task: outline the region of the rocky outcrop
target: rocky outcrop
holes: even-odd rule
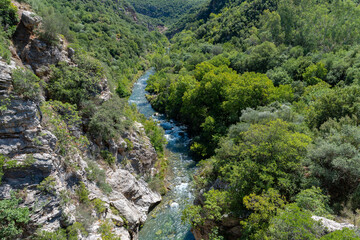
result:
[[[29,11],[23,11],[21,16],[21,20],[24,25],[27,29],[32,30],[39,25],[42,20],[42,18],[34,13]]]
[[[324,217],[314,216],[312,216],[312,219],[316,221],[321,222],[322,225],[326,228],[327,232],[333,232],[337,230],[341,230],[344,228],[354,229],[356,227],[352,224],[346,223],[339,223],[332,220],[328,219]]]
[[[89,146],[96,146],[85,148],[73,144],[64,152],[59,151],[59,140],[54,130],[45,122],[40,119],[39,106],[35,103],[25,99],[13,92],[11,72],[16,66],[15,61],[8,64],[0,59],[0,103],[2,107],[0,113],[0,154],[6,157],[5,163],[3,167],[4,173],[0,186],[0,199],[10,198],[11,192],[15,192],[23,199],[22,206],[31,209],[31,221],[27,226],[22,238],[28,237],[38,228],[48,231],[54,231],[59,228],[69,226],[76,222],[80,222],[84,224],[89,234],[83,237],[79,231],[79,239],[97,239],[101,238],[98,230],[102,223],[106,221],[113,226],[112,232],[123,240],[137,239],[137,234],[140,227],[146,220],[149,209],[161,201],[161,196],[150,189],[144,179],[155,173],[154,166],[157,159],[157,155],[140,123],[135,123],[133,129],[111,145],[110,150],[120,160],[110,167],[98,158],[97,150],[101,147],[90,141]],[[14,46],[23,66],[29,67],[40,77],[46,80],[49,74],[49,65],[63,61],[73,64],[72,59],[75,53],[62,41],[56,46],[50,45],[34,36],[32,31],[39,23],[41,19],[31,12],[24,11],[20,23],[14,36]],[[107,184],[111,191],[105,192],[96,181],[88,177],[90,164],[105,174],[102,184]],[[100,83],[102,91],[99,97],[105,101],[111,97],[106,78]],[[90,203],[85,204],[81,202],[78,193],[82,183],[87,190]],[[102,213],[97,212],[92,201],[100,200],[106,209]],[[67,129],[76,138],[87,135],[80,129]],[[123,159],[127,159],[128,164],[124,164]]]

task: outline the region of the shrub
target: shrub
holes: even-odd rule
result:
[[[83,224],[79,223],[80,222],[75,222],[74,224],[70,226],[66,229],[68,233],[68,240],[78,240],[78,236],[79,232],[80,232],[82,236],[88,236],[88,233],[84,227]]]
[[[46,177],[37,187],[37,189],[43,192],[49,193],[51,194],[55,194],[55,184],[56,186],[55,178],[52,176],[48,176],[50,177]]]
[[[13,70],[12,74],[14,90],[17,94],[21,95],[26,99],[33,100],[31,101],[39,102],[41,101],[42,93],[42,85],[44,85],[43,81],[42,81],[28,69],[22,70],[24,69],[17,69]]]
[[[278,215],[270,220],[270,224],[267,235],[268,235],[268,239],[275,240],[283,240],[287,239],[300,240],[314,240],[323,235],[324,229],[321,224],[322,223],[317,222],[311,218],[311,214],[309,211],[300,209],[296,204],[289,204],[285,210],[280,211]]]
[[[5,200],[0,200],[0,238],[5,240],[16,239],[21,235],[25,226],[24,224],[28,223],[30,219],[29,214],[29,208],[19,207],[19,203],[23,200],[17,198],[13,195],[11,199]]]
[[[104,240],[122,240],[118,237],[116,237],[116,235],[112,233],[112,229],[113,229],[112,223],[108,220],[105,220],[100,226],[98,230],[98,233],[101,234],[101,238]]]
[[[83,203],[88,204],[90,201],[88,197],[89,193],[89,192],[84,183],[85,182],[80,182],[80,185],[79,185],[77,190],[76,191],[77,194],[80,202]]]
[[[345,240],[360,240],[360,238],[359,233],[351,229],[345,228],[341,230],[337,230],[324,236],[319,239],[322,240],[340,240],[338,239]]]
[[[67,17],[63,14],[60,14],[56,13],[52,7],[49,7],[45,13],[45,17],[44,15],[41,27],[42,25],[42,30],[43,30],[40,34],[41,38],[46,41],[52,44],[54,44],[58,42],[59,38],[59,34],[66,35],[68,35],[69,27],[69,21]]]
[[[100,169],[96,163],[94,162],[89,161],[88,164],[88,168],[84,169],[86,170],[88,180],[93,181],[95,181],[98,187],[106,194],[108,194],[112,192],[112,189],[110,185],[106,183],[106,175],[104,170]]]
[[[152,121],[152,119],[148,120],[146,120],[144,124],[145,131],[147,135],[150,139],[150,141],[152,145],[159,154],[163,154],[164,150],[164,148],[167,142],[164,136],[165,133],[163,129],[158,126],[156,122]]]
[[[100,154],[103,159],[107,164],[108,162],[108,165],[112,166],[116,161],[116,159],[109,151],[105,150],[101,150]]]
[[[106,209],[104,202],[100,199],[96,198],[97,199],[92,200],[92,202],[94,205],[95,209],[98,214],[100,214],[106,211],[107,207]]]
[[[10,53],[9,47],[10,43],[8,39],[6,38],[5,33],[0,26],[0,57],[4,59],[8,64],[10,63],[11,51]]]
[[[4,175],[3,169],[5,162],[6,158],[5,156],[0,154],[0,183],[1,185],[3,175]]]
[[[50,240],[54,239],[61,240],[67,240],[66,232],[65,229],[61,229],[61,228],[56,231],[52,232],[46,231],[36,231],[34,239],[37,240]]]
[[[312,187],[312,188],[304,190],[297,194],[295,198],[295,203],[296,201],[297,206],[303,209],[311,211],[314,215],[328,217],[332,212],[328,204],[329,204],[329,197],[323,194],[321,189],[316,187]]]
[[[60,62],[56,67],[52,65],[52,73],[48,84],[48,88],[49,94],[52,99],[70,103],[79,106],[84,102],[94,97],[101,92],[101,88],[99,84],[101,82],[104,75],[103,69],[99,61],[84,55],[78,55],[73,59],[77,65],[76,67],[68,65],[68,63],[64,62]]]
[[[89,131],[93,138],[100,143],[108,141],[111,139],[116,139],[120,137],[123,132],[131,126],[131,121],[125,115],[129,108],[127,101],[122,100],[117,97],[114,97],[100,106],[99,110],[94,114],[89,124]]]
[[[8,29],[17,24],[18,20],[17,11],[17,7],[10,1],[12,0],[1,0],[0,3],[0,22],[2,26],[6,29]]]

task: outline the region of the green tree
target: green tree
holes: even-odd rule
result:
[[[271,188],[266,191],[264,190],[261,195],[251,194],[244,197],[243,202],[246,208],[252,212],[249,217],[245,220],[240,223],[244,226],[244,235],[248,236],[252,239],[260,239],[265,237],[265,232],[268,228],[270,219],[275,216],[278,210],[285,208],[286,200],[275,190]]]
[[[322,236],[324,232],[324,228],[322,227],[321,223],[317,222],[311,218],[311,213],[305,210],[300,209],[296,204],[290,204],[283,210],[279,211],[278,215],[271,219],[267,234],[268,239],[275,240],[314,240]]]

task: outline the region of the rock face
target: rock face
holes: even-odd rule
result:
[[[131,132],[130,131],[119,140],[114,142],[110,150],[119,160],[116,164],[110,167],[100,159],[96,159],[98,155],[93,151],[93,147],[81,147],[72,144],[65,153],[59,150],[60,139],[54,130],[45,122],[40,120],[39,106],[30,100],[26,100],[13,92],[11,73],[16,66],[14,62],[8,64],[0,59],[0,103],[2,107],[0,113],[0,154],[6,157],[4,167],[4,175],[0,184],[0,199],[10,198],[10,193],[14,191],[23,199],[22,206],[32,209],[31,220],[21,238],[26,238],[30,235],[41,225],[42,230],[53,231],[61,227],[71,226],[75,222],[81,222],[89,232],[88,236],[83,236],[79,232],[79,239],[98,239],[102,236],[97,232],[102,223],[107,222],[113,226],[112,232],[123,239],[137,239],[138,230],[147,218],[147,214],[152,207],[161,201],[161,196],[150,189],[144,178],[153,174],[157,155],[141,124],[135,123]],[[39,18],[30,12],[24,12],[15,37],[15,46],[24,66],[29,65],[38,76],[45,78],[49,71],[48,64],[56,64],[60,61],[66,61],[71,64],[70,56],[74,54],[73,50],[67,50],[64,42],[57,46],[51,46],[31,36],[31,30],[38,24]],[[96,167],[95,179],[101,170],[104,174],[103,184],[107,184],[111,191],[104,191],[97,181],[88,177],[90,166]],[[78,192],[82,183],[87,190],[90,203],[86,204],[81,202]],[[104,90],[101,95],[104,101],[110,98],[106,78],[102,83]],[[99,201],[106,209],[100,212],[96,211],[93,201]],[[77,138],[86,135],[81,130],[73,131],[68,130]],[[93,146],[95,150],[101,147],[90,141],[89,146]],[[126,158],[129,162],[126,166],[121,162]],[[22,35],[27,37],[20,39]]]
[[[354,229],[356,227],[352,224],[344,223],[339,223],[329,219],[322,217],[316,216],[312,216],[312,218],[313,220],[321,222],[322,225],[326,228],[328,232],[333,232],[337,230],[341,230],[344,228]]]
[[[24,26],[30,30],[34,29],[35,27],[39,25],[42,20],[42,18],[34,13],[29,11],[25,11],[22,13],[21,20],[23,22]]]

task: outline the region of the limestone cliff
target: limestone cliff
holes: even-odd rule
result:
[[[19,25],[14,37],[13,61],[9,64],[0,59],[0,102],[3,108],[0,112],[0,154],[6,157],[5,163],[3,167],[4,174],[0,186],[0,199],[9,198],[12,192],[20,195],[23,200],[22,206],[28,207],[31,211],[31,220],[22,236],[23,240],[30,237],[36,229],[51,231],[80,222],[85,226],[89,234],[84,234],[79,231],[79,239],[96,239],[101,238],[98,229],[102,223],[107,222],[113,226],[113,232],[123,240],[130,239],[137,239],[137,232],[146,219],[148,211],[161,200],[160,194],[151,190],[144,179],[156,172],[154,165],[157,160],[157,155],[141,124],[135,122],[130,130],[119,140],[114,140],[110,146],[109,150],[116,159],[115,164],[109,166],[103,161],[98,153],[101,147],[91,140],[86,145],[80,145],[69,143],[65,152],[59,150],[60,141],[54,132],[55,127],[50,120],[58,114],[52,106],[43,102],[41,108],[38,103],[26,99],[14,92],[13,87],[12,70],[17,67],[27,66],[38,76],[46,79],[49,73],[49,65],[64,61],[72,64],[71,56],[74,52],[62,41],[56,46],[51,46],[32,35],[32,28],[40,21],[35,14],[24,11]],[[70,134],[75,139],[80,139],[86,135],[81,127],[74,129],[64,123],[66,133]],[[106,101],[110,96],[106,79],[100,84],[102,101]],[[90,204],[83,204],[79,192],[85,189]],[[104,172],[101,184],[96,179]],[[106,184],[108,190],[104,191],[102,185]],[[97,209],[98,204],[102,206],[101,210]],[[46,109],[46,113],[41,112],[40,109]],[[133,145],[131,149],[126,144]]]

